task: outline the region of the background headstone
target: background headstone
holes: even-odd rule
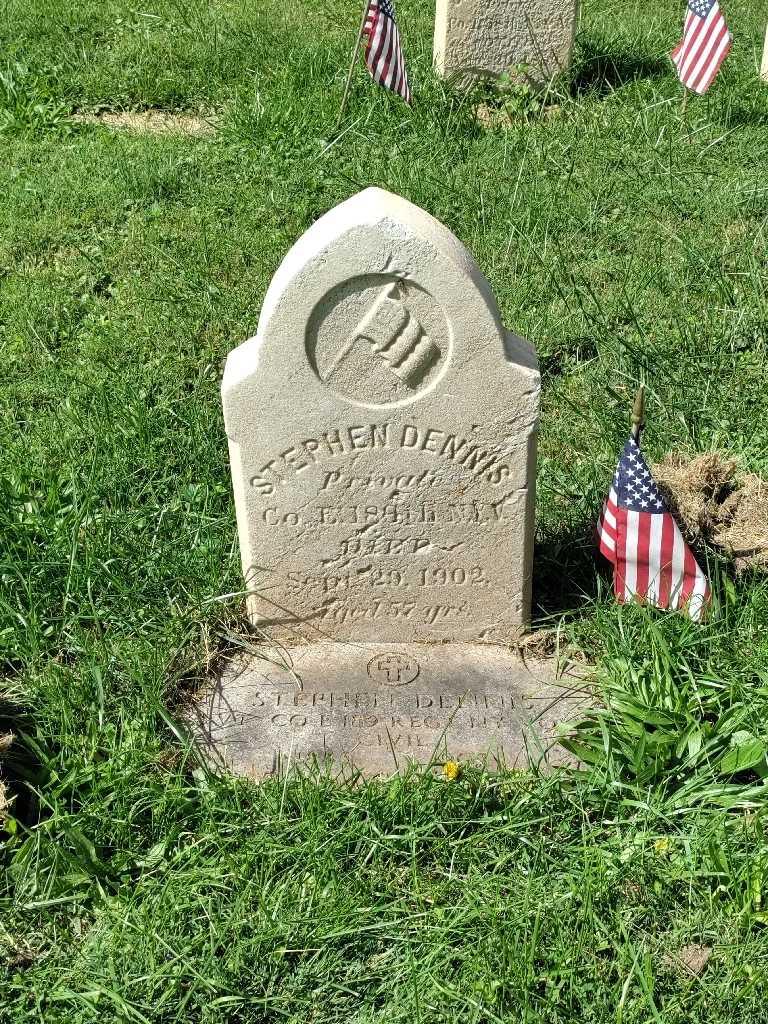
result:
[[[543,84],[568,65],[577,23],[578,0],[437,0],[434,45],[435,66],[439,74],[466,84],[476,77],[501,74],[520,64],[525,64],[527,78],[534,83]]]
[[[378,189],[368,189],[323,216],[290,250],[266,294],[257,335],[229,354],[222,387],[241,550],[251,616],[272,638],[394,642],[429,641],[510,641],[529,619],[534,519],[535,447],[540,378],[532,346],[504,329],[491,289],[470,254],[443,225],[407,201]]]

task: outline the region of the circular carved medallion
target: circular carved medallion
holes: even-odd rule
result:
[[[306,342],[308,358],[315,373],[334,393],[353,404],[372,407],[406,404],[432,388],[443,374],[450,360],[451,332],[442,309],[428,292],[404,278],[384,273],[352,278],[331,290],[315,308],[309,322]]]

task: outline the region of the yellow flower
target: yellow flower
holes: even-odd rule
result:
[[[672,842],[667,838],[659,838],[654,843],[654,850],[657,855],[662,857],[670,854],[672,850]]]
[[[449,781],[456,781],[459,777],[461,769],[459,763],[454,761],[446,761],[443,768],[445,778]]]

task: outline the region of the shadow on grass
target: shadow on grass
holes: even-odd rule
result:
[[[742,104],[728,104],[722,111],[719,118],[720,122],[725,129],[748,128],[768,127],[768,112],[764,105],[760,106],[756,104],[749,106]]]
[[[584,37],[577,41],[573,61],[567,78],[569,94],[578,98],[588,93],[605,95],[633,81],[665,76],[669,73],[671,65],[668,59],[639,52],[626,44],[617,45],[615,41],[600,37]]]
[[[594,338],[586,336],[581,336],[565,342],[552,352],[539,354],[539,363],[542,380],[546,382],[561,375],[571,372],[583,364],[598,357],[598,348]]]
[[[33,787],[42,780],[42,763],[25,737],[32,732],[33,724],[30,712],[0,692],[0,742],[6,737],[7,743],[0,744],[0,777],[6,789],[6,796],[11,801],[9,809],[14,819],[29,825],[35,822],[38,811],[38,802]]]
[[[580,525],[566,531],[546,536],[536,545],[534,555],[533,592],[533,617],[534,621],[576,612],[586,604],[592,602],[597,595],[599,560],[594,535],[594,523]]]

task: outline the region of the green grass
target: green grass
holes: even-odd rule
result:
[[[503,130],[478,127],[471,105],[431,77],[431,4],[401,0],[399,12],[417,104],[412,112],[358,74],[342,133],[333,133],[358,6],[250,0],[193,5],[157,0],[139,10],[115,2],[7,1],[0,22],[0,670],[23,740],[9,769],[25,780],[0,851],[0,1020],[12,1022],[489,1022],[754,1022],[764,1019],[768,984],[768,849],[761,753],[768,738],[768,581],[759,574],[734,579],[727,561],[708,551],[719,613],[708,625],[612,605],[589,532],[624,437],[636,384],[649,387],[648,452],[721,450],[768,476],[766,397],[768,88],[756,80],[765,19],[745,4],[727,5],[736,45],[710,94],[681,112],[680,89],[664,57],[678,36],[682,3],[586,2],[573,65],[540,105],[517,96],[518,117]],[[218,388],[226,352],[255,330],[262,295],[285,250],[320,213],[370,183],[399,192],[440,218],[471,248],[493,285],[508,325],[537,344],[543,371],[535,609],[539,624],[561,623],[565,642],[595,663],[605,707],[580,727],[584,774],[487,778],[470,770],[454,785],[421,776],[348,788],[299,776],[259,787],[205,773],[173,729],[173,717],[214,650],[242,627],[241,582]],[[222,127],[210,138],[132,136],[70,121],[70,112],[153,108],[217,113]],[[664,955],[694,941],[715,949],[706,971],[697,979],[665,967]]]

